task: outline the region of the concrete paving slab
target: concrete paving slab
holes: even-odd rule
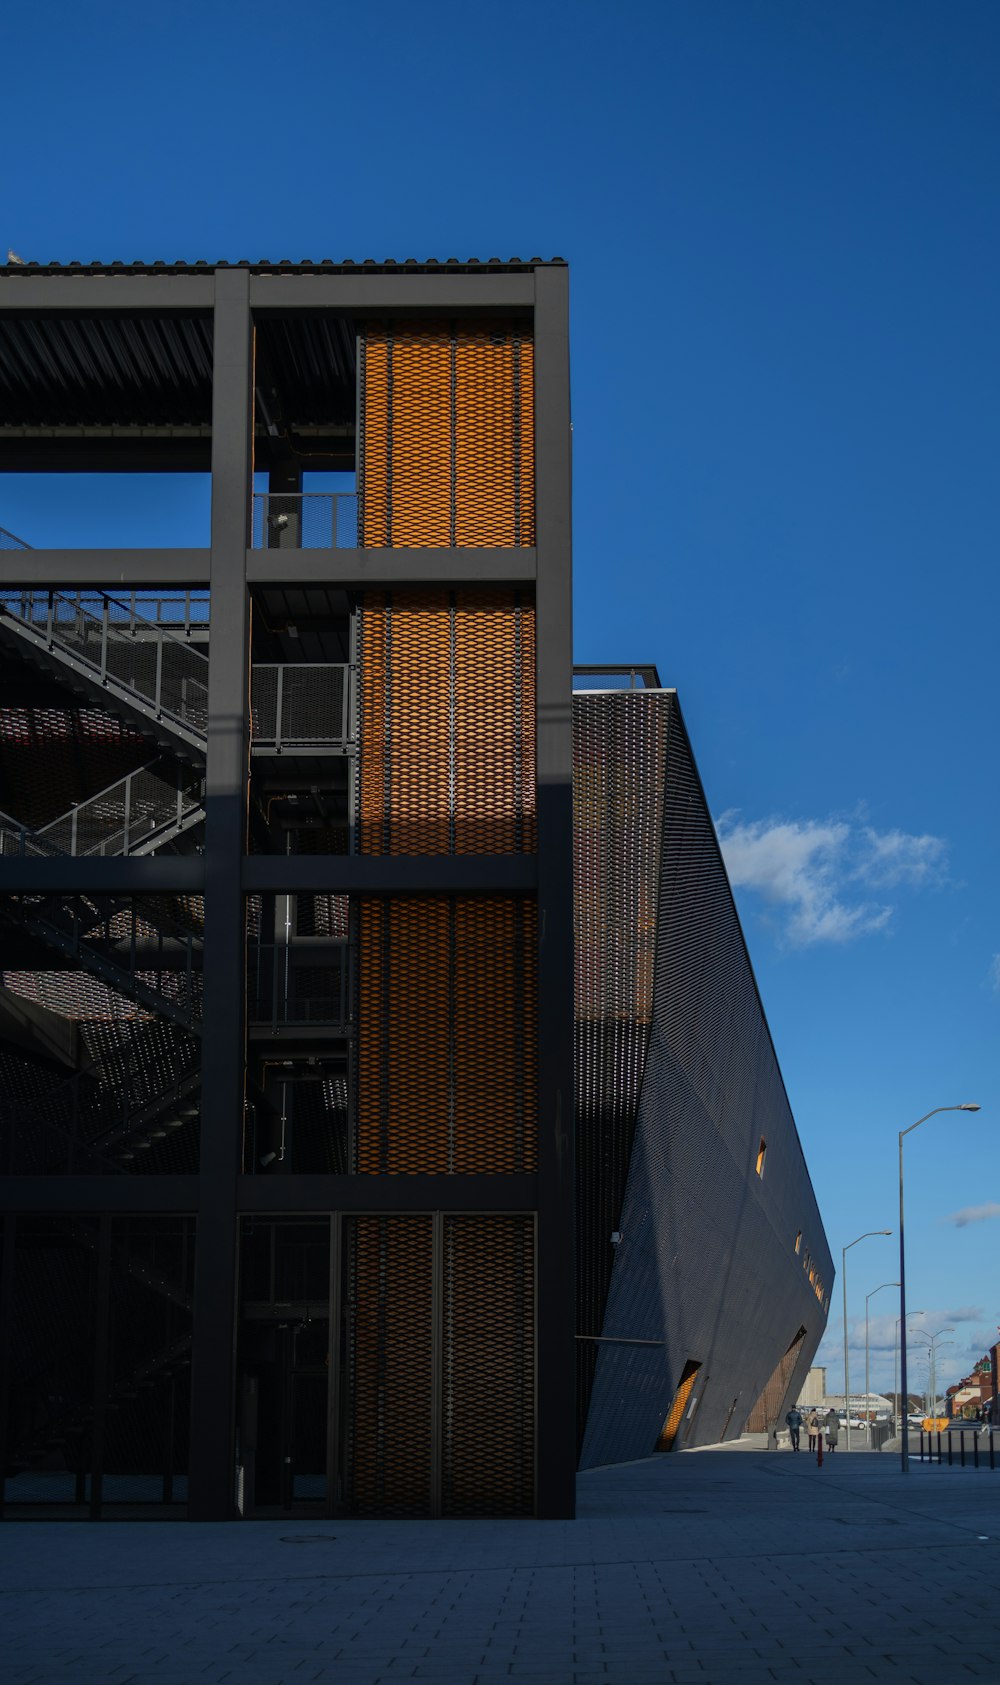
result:
[[[407,1677],[451,1685],[493,1685],[501,1679],[543,1680],[550,1685],[768,1685],[853,1685],[870,1680],[898,1685],[959,1685],[971,1679],[1000,1682],[1000,1482],[988,1472],[914,1466],[906,1478],[884,1454],[826,1460],[743,1448],[661,1458],[581,1475],[575,1522],[258,1522],[219,1527],[180,1523],[7,1523],[0,1530],[0,1619],[5,1638],[5,1676],[23,1685],[162,1685],[392,1685]]]

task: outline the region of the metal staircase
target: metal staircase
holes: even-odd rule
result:
[[[153,739],[161,749],[200,766],[204,762],[208,707],[208,657],[191,643],[138,614],[133,603],[92,588],[73,593],[7,587],[0,589],[0,648],[8,655],[26,661]]]
[[[132,1162],[174,1132],[191,1127],[200,1115],[201,1067],[191,1043],[157,1021],[130,1024],[127,1041],[26,1104],[2,1108],[8,1155],[3,1167],[34,1174],[102,1172],[122,1168],[140,1168]]]
[[[106,898],[106,909],[92,896],[60,893],[0,898],[0,922],[10,929],[34,938],[41,947],[75,964],[114,991],[154,1015],[165,1018],[195,1035],[200,1032],[200,993],[195,980],[200,973],[201,938],[157,907],[155,924],[136,902]],[[159,987],[148,984],[136,969],[159,975]]]
[[[167,849],[204,820],[203,780],[192,770],[159,756],[35,831],[0,810],[0,857],[97,856],[140,856]]]

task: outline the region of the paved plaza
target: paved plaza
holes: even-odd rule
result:
[[[308,1685],[396,1685],[408,1679],[451,1685],[492,1685],[509,1678],[558,1685],[746,1685],[775,1681],[798,1685],[955,1685],[976,1679],[1000,1684],[1000,1471],[915,1466],[905,1481],[890,1455],[838,1453],[819,1470],[810,1455],[760,1451],[743,1446],[652,1459],[580,1476],[580,1516],[575,1522],[264,1522],[237,1524],[12,1522],[0,1528],[0,1624],[5,1685]]]

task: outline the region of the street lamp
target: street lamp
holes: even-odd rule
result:
[[[846,1451],[850,1450],[850,1435],[851,1423],[849,1377],[846,1266],[846,1252],[866,1238],[874,1236],[891,1236],[892,1231],[867,1231],[842,1248],[842,1276],[843,1298],[844,1341],[845,1412],[846,1438]]]
[[[894,1406],[897,1416],[901,1414],[904,1420],[904,1428],[906,1424],[907,1410],[903,1407],[898,1388],[899,1329],[901,1320],[897,1318],[895,1323],[894,1342],[894,1386],[893,1390]],[[919,1311],[909,1313],[917,1316],[925,1315],[926,1311]]]
[[[937,1418],[937,1379],[936,1364],[937,1342],[941,1334],[955,1332],[955,1328],[949,1324],[932,1335],[926,1330],[915,1331],[916,1335],[927,1339],[929,1354],[929,1384],[932,1390],[932,1409],[927,1413]],[[954,1344],[954,1342],[945,1340],[944,1344]]]
[[[872,1439],[870,1413],[870,1359],[869,1336],[869,1299],[887,1287],[899,1287],[899,1281],[882,1283],[866,1295],[865,1380],[865,1404],[866,1438],[870,1449]]]
[[[904,1197],[903,1160],[903,1144],[905,1136],[935,1115],[943,1111],[958,1110],[965,1112],[977,1112],[981,1109],[978,1103],[964,1103],[956,1105],[935,1108],[912,1125],[898,1133],[899,1173],[900,1321],[901,1389],[905,1400],[907,1393],[907,1343],[905,1289]],[[909,1437],[908,1421],[901,1437],[901,1473],[908,1474],[909,1462]]]

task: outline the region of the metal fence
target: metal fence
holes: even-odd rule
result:
[[[354,737],[354,710],[352,706],[352,668],[347,664],[285,665],[253,665],[251,692],[252,739],[254,748],[279,750],[306,747],[346,748]]]
[[[356,548],[358,544],[358,496],[356,492],[328,493],[255,493],[253,500],[252,544],[254,548],[309,548],[332,549]]]
[[[202,736],[207,730],[208,694],[208,658],[202,651],[136,612],[134,600],[122,600],[93,589],[73,593],[11,588],[0,590],[0,606],[5,614],[48,647],[87,667],[102,683],[123,688],[159,715],[168,715]]]
[[[151,851],[203,816],[201,782],[188,771],[160,769],[154,764],[132,773],[37,831],[37,839],[54,844],[60,853],[74,855],[120,856]]]
[[[346,942],[337,946],[324,943],[322,953],[306,957],[281,944],[259,943],[252,950],[248,994],[250,1023],[258,1026],[270,1024],[274,1028],[297,1025],[320,1025],[345,1032],[351,1020],[351,945]]]
[[[920,1430],[919,1462],[975,1467],[985,1466],[992,1470],[996,1469],[996,1452],[993,1427],[985,1428],[974,1422],[961,1428],[953,1427],[943,1433]]]

